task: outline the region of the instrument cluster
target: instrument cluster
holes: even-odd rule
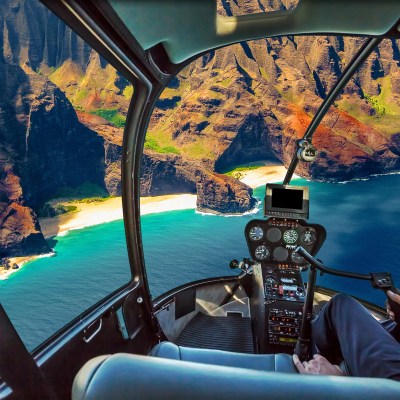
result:
[[[305,260],[294,251],[297,246],[302,246],[311,254],[315,254],[323,244],[326,236],[326,231],[321,225],[313,224],[309,224],[303,220],[298,220],[275,218],[271,218],[267,220],[253,220],[248,223],[245,230],[246,239],[249,249],[251,255],[254,260],[264,263],[278,263],[295,264],[300,266],[306,264]]]

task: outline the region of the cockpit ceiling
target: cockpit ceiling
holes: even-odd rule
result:
[[[296,8],[283,11],[276,11],[236,16],[225,16],[217,14],[217,0],[109,0],[110,4],[145,51],[160,43],[163,45],[172,63],[181,63],[195,55],[214,48],[240,41],[282,35],[317,34],[334,34],[381,35],[386,33],[398,23],[400,15],[400,0],[301,0]]]

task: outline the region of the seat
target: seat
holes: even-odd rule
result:
[[[293,363],[291,355],[285,354],[252,354],[238,353],[225,351],[185,347],[176,345],[170,342],[161,342],[152,349],[149,354],[150,356],[206,364],[243,368],[261,371],[293,373],[299,373]]]
[[[386,379],[342,377],[330,377],[259,371],[248,369],[228,367],[129,354],[120,353],[112,355],[96,357],[85,364],[75,378],[72,390],[72,400],[136,400],[140,399],[151,400],[179,400],[183,399],[198,400],[210,399],[229,400],[254,400],[277,399],[288,400],[302,398],[309,400],[373,400],[381,398],[388,400],[398,400],[400,396],[400,383]]]

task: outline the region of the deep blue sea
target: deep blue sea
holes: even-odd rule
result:
[[[70,232],[64,236],[55,238],[54,247],[57,256],[38,259],[29,263],[4,281],[0,281],[0,300],[30,351],[87,308],[128,281],[130,275],[122,220],[109,223]],[[307,184],[310,188],[310,222],[323,224],[327,230],[327,239],[318,256],[327,266],[359,272],[391,271],[396,283],[400,287],[400,237],[398,232],[400,224],[400,200],[397,192],[400,187],[400,175],[372,177],[368,180],[341,184],[307,182],[301,179],[291,182],[295,184]],[[230,217],[197,214],[194,210],[175,211],[142,216],[142,228],[147,272],[153,297],[181,284],[206,277],[234,274],[228,267],[230,259],[248,257],[248,252],[243,233],[246,223],[253,218],[262,218],[262,205],[258,214]],[[317,279],[319,285],[350,293],[382,305],[386,296],[372,288],[368,282],[352,280],[323,275]],[[259,187],[255,192],[256,196],[263,200],[265,190]]]

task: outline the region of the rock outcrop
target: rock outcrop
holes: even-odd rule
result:
[[[190,161],[186,161],[177,155],[159,154],[149,151],[145,151],[142,164],[141,183],[141,194],[147,196],[162,195],[176,192],[179,193],[197,193],[197,209],[204,212],[236,214],[243,213],[250,210],[256,206],[256,200],[252,196],[253,190],[246,185],[231,177],[211,172],[204,167],[201,163],[194,163]]]
[[[7,157],[5,152],[0,148],[0,257],[19,256],[33,253],[32,249],[38,253],[45,253],[50,251],[50,249],[45,241],[36,217],[32,209],[23,205],[22,189],[20,183],[20,179],[14,174],[11,162]]]
[[[235,179],[228,176],[215,173],[204,173],[201,176],[197,184],[197,209],[202,212],[212,213],[235,214],[241,214],[254,208],[257,202],[255,198],[252,197],[253,189]]]

